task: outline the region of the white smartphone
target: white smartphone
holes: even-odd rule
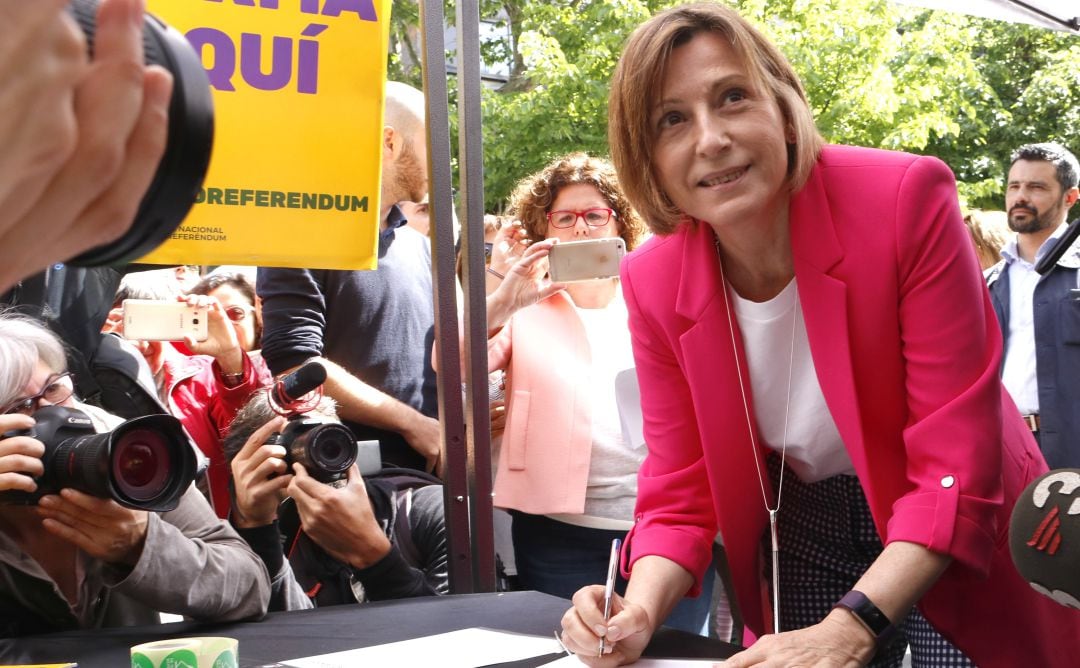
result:
[[[618,237],[571,242],[560,242],[552,247],[549,254],[549,274],[552,281],[558,283],[612,278],[619,276],[619,264],[626,251],[623,239]]]
[[[152,340],[179,341],[189,336],[198,342],[208,339],[208,324],[207,309],[189,305],[185,302],[175,301],[125,299],[123,303],[123,336],[128,339],[137,340]]]

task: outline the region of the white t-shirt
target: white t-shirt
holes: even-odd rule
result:
[[[794,327],[794,349],[792,345],[793,320],[798,299],[796,284],[794,279],[776,297],[765,302],[753,302],[740,297],[732,291],[734,311],[742,335],[749,371],[753,401],[753,413],[763,445],[779,453],[783,450],[785,434],[785,412],[788,412],[786,461],[803,482],[814,482],[839,474],[854,474],[854,469],[834,421],[827,407],[815,370],[801,309]],[[788,394],[789,359],[791,363],[790,405]],[[732,428],[746,429],[745,423]]]
[[[636,498],[637,474],[646,453],[644,439],[625,433],[616,395],[616,376],[626,377],[626,372],[633,373],[634,362],[628,325],[628,312],[620,291],[608,306],[598,309],[574,307],[585,329],[591,356],[590,376],[592,425],[592,446],[584,512],[582,516],[558,514],[551,517],[568,523],[599,528],[628,528],[632,525],[633,511]]]

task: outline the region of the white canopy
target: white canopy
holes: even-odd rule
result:
[[[894,2],[1003,20],[1011,22],[1024,23],[1080,35],[1080,0],[893,0]]]

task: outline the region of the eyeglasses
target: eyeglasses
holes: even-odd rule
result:
[[[17,413],[31,416],[38,408],[40,403],[43,399],[52,405],[60,404],[72,396],[74,390],[72,372],[65,372],[60,374],[55,374],[47,379],[44,388],[38,393],[31,396],[18,399],[7,405],[3,410],[3,414],[12,414]]]
[[[254,311],[254,307],[242,305],[232,305],[224,309],[227,317],[234,322],[241,322],[247,317],[248,313]]]
[[[553,211],[546,214],[549,224],[557,228],[572,228],[580,216],[589,227],[601,227],[606,225],[615,214],[611,208],[592,208],[583,211],[565,210]]]

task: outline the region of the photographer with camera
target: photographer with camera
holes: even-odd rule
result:
[[[153,416],[126,422],[76,400],[61,341],[37,321],[7,312],[0,315],[0,562],[0,636],[15,636],[70,629],[157,623],[161,611],[208,621],[230,621],[263,615],[269,598],[268,580],[261,562],[225,522],[218,520],[190,480],[194,473],[194,452],[173,417]]]
[[[281,406],[273,405],[269,392],[257,392],[235,418],[225,440],[225,452],[233,474],[234,507],[231,519],[240,534],[264,560],[272,580],[271,610],[303,609],[318,606],[444,594],[449,590],[442,487],[435,478],[413,470],[387,469],[365,478],[354,463],[356,452],[352,435],[339,423],[332,400],[322,396],[309,412],[281,416]]]
[[[0,291],[44,267],[114,239],[128,230],[165,148],[173,77],[159,66],[145,67],[142,43],[144,0],[102,0],[98,14],[94,58],[88,56],[86,38],[66,10],[67,0],[0,0],[0,131],[0,249]]]

